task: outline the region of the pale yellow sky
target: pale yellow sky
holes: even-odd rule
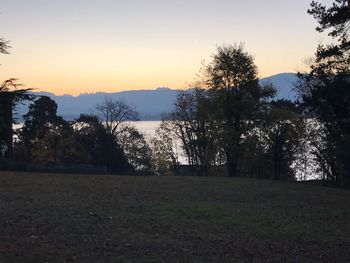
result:
[[[318,43],[322,41],[319,35],[314,31],[315,23],[307,13],[308,1],[273,0],[267,1],[252,1],[246,2],[230,0],[205,1],[193,0],[165,1],[155,0],[146,1],[92,0],[65,0],[48,2],[43,0],[1,0],[0,29],[0,36],[12,41],[11,55],[0,55],[0,81],[12,77],[19,78],[22,83],[39,91],[48,91],[57,94],[68,94],[77,95],[81,93],[102,91],[109,92],[134,89],[154,89],[158,87],[185,88],[193,81],[201,66],[202,59],[208,61],[218,45],[244,41],[247,52],[253,54],[262,77],[284,72],[295,72],[304,68],[303,59],[312,56]]]

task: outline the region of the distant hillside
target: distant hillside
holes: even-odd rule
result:
[[[293,73],[283,73],[275,75],[265,78],[261,80],[261,83],[272,83],[277,90],[277,98],[280,99],[288,99],[294,101],[295,101],[297,95],[294,89],[296,83],[297,83],[298,79],[297,74]]]
[[[162,113],[171,111],[177,95],[178,91],[167,88],[159,88],[155,90],[145,90],[127,91],[112,93],[105,93],[101,92],[88,94],[81,94],[76,97],[69,95],[57,96],[51,93],[43,92],[36,93],[34,94],[48,96],[57,102],[58,106],[58,113],[66,119],[71,120],[78,117],[82,113],[88,113],[92,112],[97,104],[103,102],[104,98],[107,97],[114,99],[123,99],[136,108],[136,109],[140,114],[140,119],[145,120],[159,120]],[[295,99],[296,94],[293,90],[293,83],[295,83],[297,79],[296,73],[284,73],[262,79],[261,82],[266,83],[270,82],[275,86],[278,91],[277,98]],[[21,116],[27,112],[28,105],[22,105],[17,108],[17,115]]]
[[[175,100],[178,90],[174,90],[167,88],[159,88],[155,90],[146,90],[126,91],[114,93],[105,93],[101,92],[89,94],[82,94],[76,97],[69,95],[57,96],[51,93],[43,92],[34,93],[37,95],[45,95],[56,101],[58,105],[58,113],[66,119],[71,120],[77,118],[82,113],[89,113],[93,112],[96,105],[104,101],[106,97],[116,100],[122,99],[134,107],[139,113],[141,120],[159,120],[162,113],[170,111]],[[23,115],[27,110],[27,105],[22,105],[17,108],[18,116]]]

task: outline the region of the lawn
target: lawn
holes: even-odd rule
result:
[[[307,262],[350,262],[350,191],[300,184],[258,180],[223,178],[176,177],[132,177],[73,175],[55,175],[0,172],[0,262],[104,262]]]

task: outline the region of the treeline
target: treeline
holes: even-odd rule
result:
[[[9,159],[14,162],[6,162],[10,169],[12,164],[16,166],[11,169],[36,170],[66,172],[130,174],[140,174],[147,175],[151,174],[151,163],[146,156],[150,156],[148,146],[142,134],[128,124],[127,121],[137,119],[137,113],[123,101],[112,101],[106,98],[105,102],[96,106],[96,114],[83,114],[77,119],[69,122],[57,115],[57,103],[46,96],[40,96],[33,101],[27,114],[23,116],[24,122],[22,127],[16,130],[13,148],[8,154]]]
[[[193,174],[203,176],[217,174],[219,170],[225,170],[227,175],[282,180],[308,179],[312,174],[328,183],[342,187],[350,187],[350,45],[349,36],[350,10],[347,0],[337,0],[329,8],[317,2],[312,1],[309,13],[318,21],[317,31],[322,32],[327,31],[332,40],[332,44],[319,46],[309,72],[299,73],[299,82],[296,86],[299,96],[298,101],[276,100],[276,89],[271,85],[261,85],[259,81],[258,70],[251,55],[245,51],[242,45],[226,45],[218,47],[210,62],[204,66],[197,81],[190,90],[181,92],[178,96],[172,112],[164,114],[161,126],[152,140],[147,141],[142,134],[133,127],[127,124],[127,120],[137,120],[137,113],[123,101],[112,101],[108,99],[102,104],[97,106],[95,115],[83,115],[73,122],[67,122],[57,115],[57,104],[45,96],[35,100],[24,117],[25,122],[18,135],[14,148],[6,151],[14,159],[45,166],[74,166],[99,167],[107,172],[122,174],[139,174],[158,175],[181,174],[178,147],[184,153]],[[9,86],[14,82],[6,82],[0,90],[0,102],[12,107],[21,100],[28,99],[28,90],[10,91]],[[12,135],[8,125],[12,120],[9,115],[9,108],[2,107],[3,128],[0,127],[0,136],[10,149],[9,140]],[[7,52],[8,44],[1,39],[0,51]]]
[[[202,75],[192,90],[182,92],[178,95],[173,112],[164,115],[161,127],[158,131],[159,141],[166,141],[170,139],[180,143],[189,165],[193,167],[194,174],[207,176],[214,167],[226,166],[228,176],[242,176],[247,177],[295,180],[297,176],[293,167],[305,149],[304,137],[306,126],[299,106],[288,100],[274,100],[276,91],[272,85],[260,85],[257,68],[254,63],[253,57],[245,51],[242,45],[219,46],[213,57],[212,62],[203,69]],[[176,159],[169,155],[168,160]],[[162,139],[164,135],[167,139]]]
[[[252,57],[240,46],[227,46],[219,47],[211,62],[205,66],[195,89],[188,93],[183,93],[179,95],[173,112],[165,116],[162,126],[163,134],[171,134],[179,140],[190,164],[197,168],[197,174],[206,175],[212,166],[225,164],[229,175],[280,179],[284,178],[292,180],[309,178],[313,176],[330,184],[350,188],[350,43],[349,38],[350,26],[350,7],[347,0],[336,0],[330,8],[313,0],[308,11],[318,22],[317,32],[327,32],[332,39],[332,44],[319,45],[308,72],[299,73],[299,83],[295,86],[300,98],[297,102],[283,101],[274,101],[274,87],[259,85],[257,70]]]

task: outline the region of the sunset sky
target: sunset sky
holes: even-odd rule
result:
[[[12,77],[19,78],[26,86],[59,94],[78,94],[88,92],[104,91],[111,92],[133,89],[153,89],[158,87],[185,88],[192,82],[201,65],[202,60],[209,61],[217,45],[244,42],[247,51],[253,54],[260,71],[260,76],[264,77],[283,72],[293,72],[304,69],[304,60],[314,54],[317,44],[325,40],[314,29],[316,24],[313,18],[306,13],[310,0],[253,0],[249,1],[235,0],[63,0],[0,0],[0,36],[11,41],[11,55],[0,55],[0,81]],[[321,1],[328,4],[333,1]]]

